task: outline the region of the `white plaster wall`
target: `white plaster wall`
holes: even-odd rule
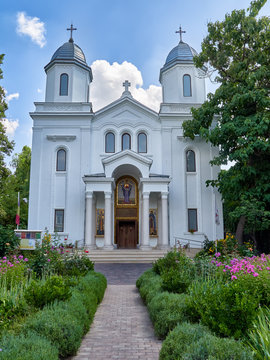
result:
[[[90,82],[89,72],[86,70],[76,65],[72,64],[55,64],[47,71],[46,90],[45,102],[88,102],[88,89]],[[60,96],[60,76],[63,72],[69,75],[68,90],[68,96]]]
[[[198,72],[194,65],[183,64],[178,64],[173,67],[167,70],[162,74],[161,81],[163,92],[163,103],[203,103],[206,97],[205,90],[205,80],[198,76]],[[183,92],[183,75],[187,74],[191,76],[191,82],[192,96],[188,97],[184,97]]]

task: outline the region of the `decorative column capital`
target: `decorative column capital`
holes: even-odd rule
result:
[[[112,195],[112,192],[104,192],[105,199],[111,199]]]
[[[164,200],[168,199],[168,192],[161,192],[161,199],[166,199]]]
[[[93,191],[86,191],[86,193],[85,194],[87,199],[92,199],[93,197]]]
[[[150,193],[151,192],[144,192],[142,193],[143,199],[149,199]]]

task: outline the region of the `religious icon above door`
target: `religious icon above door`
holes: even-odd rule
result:
[[[132,178],[128,177],[127,177],[125,178],[124,178],[120,181],[119,182],[117,186],[117,205],[128,205],[136,205],[136,191],[137,191],[135,182]]]
[[[104,237],[104,209],[96,209],[96,236]]]
[[[149,235],[153,237],[159,236],[158,235],[157,218],[157,209],[149,209]]]

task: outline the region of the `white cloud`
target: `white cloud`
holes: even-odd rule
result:
[[[14,93],[7,95],[6,96],[6,102],[8,103],[12,100],[14,99],[18,99],[19,97],[19,93],[17,92],[18,93]]]
[[[126,79],[131,83],[131,87],[129,89],[134,98],[154,110],[158,112],[162,97],[161,87],[153,85],[150,85],[148,89],[142,88],[143,84],[143,81],[141,73],[134,64],[125,61],[121,64],[115,62],[111,64],[105,60],[95,60],[91,66],[93,73],[94,80],[91,86],[90,98],[93,103],[94,112],[122,96],[124,89],[122,84]]]
[[[17,120],[10,120],[6,118],[5,118],[1,121],[3,121],[3,124],[6,129],[6,134],[11,137],[14,137],[14,134],[16,130],[19,125],[19,121]]]
[[[33,17],[27,16],[25,12],[18,12],[17,15],[17,33],[21,35],[25,35],[30,36],[31,40],[42,48],[46,43],[45,35],[46,31],[45,28],[45,24],[37,17]]]

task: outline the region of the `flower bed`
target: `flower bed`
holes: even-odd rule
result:
[[[218,359],[253,359],[255,355],[254,346],[250,348],[246,339],[252,331],[256,333],[254,329],[260,306],[270,306],[270,276],[269,272],[270,256],[262,255],[258,257],[253,256],[249,258],[235,258],[222,257],[220,253],[215,253],[214,257],[206,258],[198,258],[193,262],[186,258],[183,252],[173,251],[153,264],[153,269],[146,272],[137,280],[137,286],[143,299],[146,304],[157,335],[165,340],[160,355],[160,359],[205,359],[214,356]],[[183,339],[181,325],[187,322],[189,331],[196,328],[196,323],[200,322],[207,330],[203,338],[192,342],[189,347],[183,350]],[[254,335],[253,342],[259,338]],[[270,342],[268,337],[268,352]],[[268,329],[265,324],[264,329]]]

